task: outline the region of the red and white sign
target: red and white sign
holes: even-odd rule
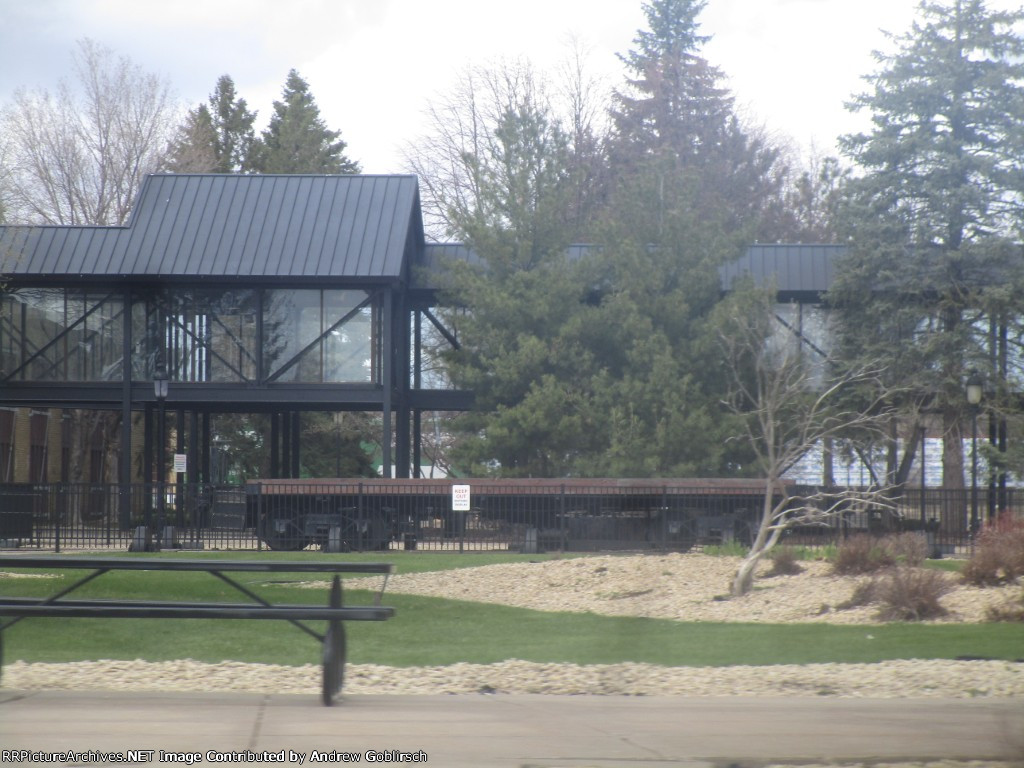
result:
[[[471,487],[468,485],[452,485],[452,507],[453,511],[470,511],[471,507]]]

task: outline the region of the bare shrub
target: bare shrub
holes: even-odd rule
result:
[[[833,567],[834,573],[841,575],[855,575],[875,572],[894,564],[893,556],[881,545],[881,539],[865,534],[856,534],[843,540],[838,546]]]
[[[928,549],[927,538],[917,533],[905,532],[886,536],[881,541],[881,545],[885,551],[889,553],[894,563],[916,567],[921,565],[926,559],[928,555]]]
[[[875,590],[875,599],[880,603],[879,618],[886,621],[917,621],[941,617],[948,612],[941,604],[940,599],[952,590],[953,586],[944,574],[938,571],[904,566],[894,568],[878,581]]]
[[[784,546],[771,549],[770,558],[772,567],[766,576],[795,575],[803,572],[805,568],[798,562],[796,552],[793,547]]]
[[[841,603],[836,607],[840,610],[847,610],[870,605],[876,601],[877,583],[877,578],[871,578],[870,580],[861,582],[857,585],[849,599]]]
[[[962,575],[965,582],[978,586],[988,586],[1014,582],[1024,574],[1024,520],[1004,514],[995,520],[987,523],[977,538],[973,555],[965,565]]]
[[[834,573],[841,575],[855,575],[876,572],[897,565],[920,566],[928,556],[928,547],[926,537],[910,532],[877,537],[866,534],[857,534],[844,539],[838,546],[833,566]]]

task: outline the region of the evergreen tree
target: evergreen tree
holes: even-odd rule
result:
[[[263,173],[316,173],[328,174],[359,173],[359,164],[345,156],[346,143],[340,139],[340,131],[331,131],[325,125],[307,83],[294,68],[288,73],[281,100],[273,103],[274,112],[257,148],[254,169]]]
[[[253,170],[253,149],[255,144],[254,123],[256,114],[248,110],[245,100],[236,97],[234,82],[230,76],[222,74],[207,102],[189,111],[170,146],[163,170],[178,173],[225,173],[248,172]]]
[[[216,149],[216,134],[210,113],[206,105],[202,104],[189,111],[171,142],[160,170],[172,173],[208,173],[217,172],[218,160]]]
[[[941,414],[944,443],[944,486],[963,485],[962,424],[965,415],[964,384],[969,368],[987,369],[996,354],[985,339],[988,328],[1021,317],[1019,251],[1011,244],[1020,239],[1024,196],[1024,42],[1014,30],[1024,14],[988,11],[983,0],[923,1],[910,33],[889,37],[896,44],[893,54],[875,53],[880,69],[868,78],[870,89],[852,99],[851,109],[871,114],[872,131],[843,138],[843,150],[863,171],[848,184],[847,230],[855,251],[842,267],[831,299],[842,309],[841,339],[847,359],[882,359],[887,362],[891,385],[899,387],[904,416],[902,436],[914,445],[923,409]]]
[[[252,153],[255,141],[254,124],[257,114],[249,111],[245,100],[237,97],[234,83],[231,77],[225,74],[218,79],[215,89],[209,99],[209,111],[212,116],[215,133],[214,145],[218,162],[215,171],[219,173],[246,172],[252,170]]]
[[[716,263],[740,252],[716,224],[704,222],[692,205],[691,187],[677,176],[638,175],[623,183],[621,202],[613,219],[591,225],[601,247],[566,250],[576,229],[574,158],[569,138],[538,91],[516,80],[495,120],[464,144],[468,171],[448,217],[452,236],[464,238],[481,260],[480,265],[458,265],[451,275],[449,321],[458,333],[462,349],[451,357],[449,370],[456,385],[476,392],[476,409],[459,421],[460,437],[454,452],[456,465],[469,472],[496,471],[505,476],[659,476],[719,473],[729,462],[717,410],[717,395],[708,397],[712,355],[702,338],[705,316],[719,295]]]
[[[581,409],[585,410],[589,390],[573,386],[585,381],[588,368],[579,358],[583,353],[565,338],[565,330],[582,309],[583,282],[573,277],[576,268],[566,260],[573,195],[569,141],[542,93],[530,77],[504,79],[494,121],[482,133],[475,151],[463,154],[467,178],[473,179],[473,195],[448,195],[450,227],[482,258],[478,266],[461,265],[452,271],[450,320],[458,329],[462,349],[449,359],[453,381],[477,393],[477,410],[457,423],[462,437],[455,450],[456,461],[482,472],[497,466],[503,475],[548,476],[573,472],[575,456],[586,451],[589,442]]]
[[[612,116],[614,128],[611,144],[612,171],[617,180],[636,175],[675,176],[686,181],[693,190],[692,201],[705,217],[715,217],[731,229],[746,228],[748,240],[774,240],[778,234],[769,214],[781,194],[785,171],[778,151],[758,132],[745,130],[734,111],[732,95],[722,84],[723,73],[699,54],[708,38],[699,34],[697,18],[707,3],[703,0],[651,0],[642,6],[650,29],[638,31],[633,50],[620,57],[629,72],[626,88],[616,93]]]

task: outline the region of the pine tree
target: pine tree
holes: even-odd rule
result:
[[[899,388],[906,421],[904,432],[912,444],[924,408],[941,414],[944,443],[944,486],[959,487],[964,483],[961,424],[966,416],[963,388],[969,368],[987,369],[995,354],[985,337],[989,326],[1021,317],[1019,252],[1024,196],[1024,41],[1013,29],[1024,20],[1024,13],[989,12],[983,0],[923,1],[910,33],[889,38],[896,44],[893,54],[875,53],[880,69],[868,78],[870,89],[852,100],[851,109],[871,114],[872,131],[843,138],[843,150],[863,171],[848,185],[848,234],[855,249],[838,276],[832,299],[842,310],[841,339],[848,357],[886,359],[892,385]]]
[[[612,172],[618,180],[641,174],[652,175],[673,184],[670,175],[686,181],[693,190],[693,202],[705,218],[715,218],[731,229],[746,228],[748,240],[773,241],[780,228],[773,223],[771,211],[778,211],[785,171],[778,152],[762,132],[746,130],[734,112],[732,95],[722,83],[722,71],[708,62],[700,53],[708,38],[699,34],[697,17],[706,5],[705,0],[652,0],[642,6],[650,28],[638,31],[633,50],[619,57],[628,69],[627,87],[616,92],[612,117],[614,128],[611,145]]]
[[[329,130],[321,119],[319,110],[305,80],[294,69],[289,72],[282,94],[282,99],[273,103],[274,112],[262,137],[256,154],[255,169],[263,173],[318,173],[328,174],[359,173],[359,164],[345,156],[346,143],[340,139],[340,132]]]
[[[237,97],[234,83],[231,77],[225,74],[218,79],[215,89],[209,98],[209,105],[216,136],[214,142],[218,164],[215,170],[220,173],[243,172],[252,170],[252,153],[255,140],[254,125],[256,113],[249,111],[245,100]]]
[[[202,104],[188,112],[183,122],[179,127],[169,146],[166,157],[160,170],[173,173],[209,173],[216,172],[219,164],[216,149],[216,134],[210,113],[206,105]]]
[[[201,104],[188,112],[169,148],[164,170],[177,173],[227,173],[248,172],[253,170],[253,150],[255,142],[254,123],[257,114],[249,111],[244,99],[237,98],[234,83],[230,76],[222,74],[206,104]]]

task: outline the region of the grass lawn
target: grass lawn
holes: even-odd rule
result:
[[[683,623],[665,620],[547,612],[437,598],[389,594],[383,602],[396,608],[397,617],[385,622],[347,622],[350,662],[400,666],[495,662],[512,658],[543,662],[605,663],[644,662],[669,666],[709,666],[833,662],[873,662],[891,659],[947,659],[961,656],[1012,659],[1024,657],[1024,624],[839,626],[823,624],[778,624]],[[4,633],[4,660],[57,661],[140,658],[150,660],[190,658],[203,661],[230,660],[287,664],[319,663],[319,644],[283,621],[114,619],[26,619]],[[238,601],[241,597],[228,586],[204,573],[132,572],[107,573],[81,590],[74,596]],[[325,555],[321,553],[264,553],[258,556],[284,560],[337,558],[349,561],[393,561],[401,573],[543,558],[538,555],[402,553]],[[325,603],[326,590],[298,590],[286,583],[309,575],[239,573],[232,576],[272,601]],[[56,578],[4,580],[1,587],[7,595],[48,595],[86,572],[70,570]],[[370,603],[372,592],[346,589],[346,603]],[[203,553],[211,559],[252,558],[252,553]],[[160,556],[195,557],[195,552]]]

